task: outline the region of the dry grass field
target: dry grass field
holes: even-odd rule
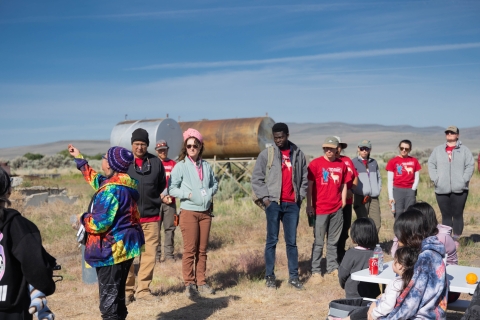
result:
[[[212,227],[207,269],[210,283],[218,292],[214,295],[190,300],[182,293],[181,264],[182,242],[180,230],[176,234],[175,252],[177,260],[173,262],[162,262],[156,265],[151,289],[159,298],[158,302],[135,302],[128,307],[130,319],[326,319],[329,301],[345,296],[336,279],[329,279],[321,286],[314,287],[307,285],[310,274],[309,261],[313,235],[303,210],[298,228],[298,242],[301,280],[306,281],[306,290],[299,292],[287,286],[288,275],[284,241],[282,235],[277,248],[276,272],[279,288],[275,292],[264,288],[264,270],[263,253],[265,234],[265,214],[248,199],[217,201]],[[50,253],[56,257],[63,269],[56,273],[63,275],[64,280],[58,283],[56,293],[48,298],[49,305],[59,319],[100,319],[97,285],[82,284],[81,273],[81,256],[75,240],[75,231],[70,228],[69,217],[84,211],[93,192],[77,173],[53,180],[42,180],[34,184],[53,185],[68,188],[70,194],[80,195],[80,200],[74,205],[55,203],[33,208],[23,208],[21,202],[16,202],[14,206],[39,226],[45,246]],[[478,209],[480,200],[480,175],[476,172],[471,184],[471,190],[465,212],[466,225],[459,254],[460,264],[480,266],[480,257],[478,253],[480,234]],[[386,252],[386,261],[391,259],[388,250],[391,244],[393,219],[387,206],[387,195],[385,187],[382,193],[382,225],[380,236],[382,246]],[[428,183],[427,174],[423,172],[417,198],[431,203],[438,212],[433,190]],[[460,319],[461,313],[449,313],[449,319]],[[470,295],[462,294],[461,299],[470,299]]]

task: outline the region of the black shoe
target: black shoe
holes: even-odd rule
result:
[[[305,289],[303,285],[299,280],[298,278],[291,278],[288,280],[288,284],[298,290],[303,290]]]
[[[274,276],[267,276],[266,279],[266,287],[269,289],[276,289],[276,280]]]

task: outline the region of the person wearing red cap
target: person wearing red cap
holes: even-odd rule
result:
[[[174,160],[168,158],[168,149],[169,151],[168,143],[164,140],[159,140],[156,144],[155,150],[165,169],[166,181],[167,184],[165,190],[161,193],[160,198],[162,199],[162,203],[160,209],[159,236],[157,251],[157,261],[160,262],[161,256],[161,227],[163,223],[165,236],[164,237],[164,256],[165,260],[174,261],[174,239],[175,233],[174,216],[176,212],[176,207],[175,198],[168,194],[168,184],[171,172],[176,163]]]
[[[210,230],[213,214],[212,215],[213,196],[217,191],[218,185],[211,166],[201,157],[204,150],[203,137],[197,130],[190,128],[183,133],[184,143],[177,163],[171,173],[168,193],[180,201],[180,225],[184,246],[182,261],[182,270],[186,296],[191,297],[199,293],[213,294],[216,292],[206,283],[207,249]]]

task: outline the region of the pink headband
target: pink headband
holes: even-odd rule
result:
[[[188,138],[193,137],[200,141],[200,143],[203,143],[203,138],[199,131],[196,130],[192,128],[188,128],[183,134],[184,141],[186,141]]]

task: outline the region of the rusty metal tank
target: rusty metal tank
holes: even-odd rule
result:
[[[273,143],[273,139],[272,128],[275,122],[271,117],[258,117],[256,118],[242,118],[218,120],[206,120],[187,122],[178,122],[183,132],[189,128],[193,128],[199,131],[203,135],[205,148],[203,155],[204,158],[212,158],[223,159],[257,157],[260,152],[265,149],[268,145]]]
[[[110,144],[112,146],[120,146],[131,150],[131,137],[133,131],[139,128],[145,129],[149,135],[149,142],[148,152],[156,155],[155,147],[156,141],[161,139],[166,140],[169,147],[169,151],[168,154],[169,158],[174,159],[179,156],[183,143],[183,137],[182,135],[183,131],[176,120],[169,118],[165,118],[163,119],[133,120],[119,122],[111,131]]]

